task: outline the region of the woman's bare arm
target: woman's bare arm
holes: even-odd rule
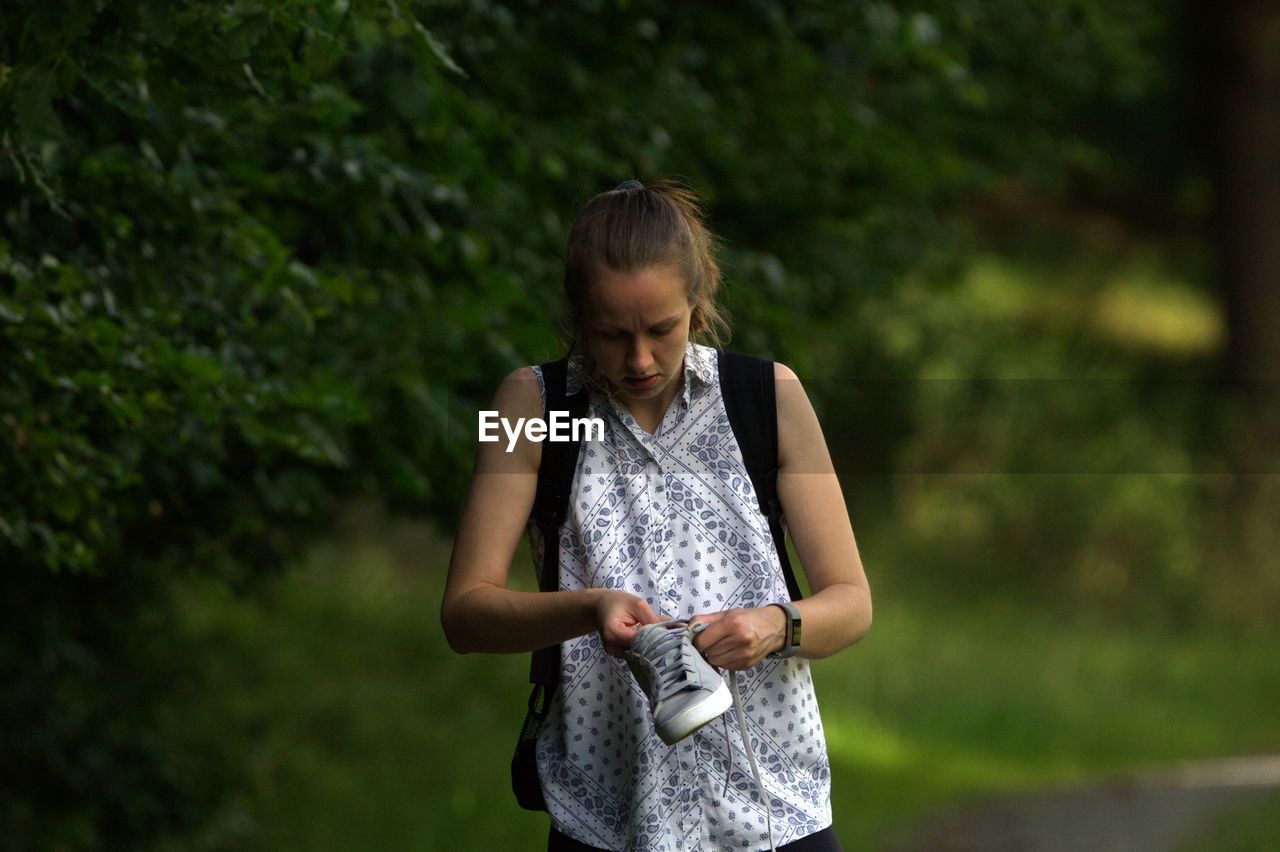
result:
[[[775,376],[778,416],[779,470],[777,488],[788,529],[812,594],[795,605],[802,618],[802,639],[798,654],[809,659],[829,656],[860,640],[871,626],[871,596],[841,490],[819,422],[802,384],[788,367],[776,363]],[[714,665],[737,670],[749,668],[780,647],[785,638],[786,614],[776,606],[736,610],[696,618],[710,623],[694,643]]]
[[[442,625],[450,646],[457,652],[526,652],[598,630],[608,651],[621,654],[638,626],[658,620],[644,600],[628,594],[599,588],[545,593],[507,589],[510,566],[534,503],[542,445],[521,435],[508,453],[506,440],[479,443],[475,467],[456,537],[441,612]],[[491,407],[512,424],[519,418],[543,417],[539,384],[531,368],[522,368],[508,375],[497,390]]]

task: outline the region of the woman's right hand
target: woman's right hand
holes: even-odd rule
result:
[[[657,623],[661,621],[644,599],[622,591],[605,590],[596,606],[597,629],[604,648],[609,654],[620,657],[630,646],[631,641],[638,629],[647,624]]]

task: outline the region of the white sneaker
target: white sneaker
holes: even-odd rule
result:
[[[687,621],[670,621],[644,626],[637,631],[625,656],[628,666],[649,699],[657,733],[665,744],[673,745],[724,713],[733,703],[731,692],[722,677],[693,646],[693,638],[697,631]]]

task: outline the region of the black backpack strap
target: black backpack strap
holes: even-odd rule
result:
[[[776,390],[774,374],[774,362],[735,352],[723,351],[718,354],[719,376],[725,408],[757,496],[760,511],[767,519],[791,599],[799,601],[802,595],[787,552],[781,506],[777,492],[777,475],[779,467]]]
[[[567,515],[569,499],[581,441],[543,441],[536,497],[531,517],[541,530],[558,529]],[[571,397],[567,396],[567,358],[540,365],[545,393],[544,417],[549,420],[552,411],[567,411],[572,420],[586,416],[588,401],[585,386]],[[544,591],[555,590],[558,578],[553,574],[548,578],[543,570],[540,574],[540,589]],[[554,549],[548,547],[547,552],[554,559]]]
[[[543,540],[543,559],[538,571],[540,591],[557,591],[559,584],[559,529],[567,516],[574,476],[581,441],[543,441],[536,496],[530,519],[539,530]],[[511,764],[512,787],[519,805],[528,810],[547,810],[536,768],[536,743],[549,712],[551,701],[559,682],[561,655],[560,644],[535,650],[531,655],[530,680],[534,685],[529,698],[528,709]],[[541,364],[544,390],[544,418],[550,420],[551,411],[568,411],[571,419],[585,417],[589,396],[584,387],[571,397],[567,395],[567,359]]]
[[[581,441],[565,441],[546,441],[542,443],[537,489],[531,519],[540,531],[543,541],[543,560],[539,570],[539,591],[554,591],[558,589],[559,545],[559,529],[566,517]],[[570,398],[567,394],[567,358],[541,365],[545,395],[544,418],[549,420],[551,411],[568,411],[571,420],[586,416],[588,401],[586,389],[582,388]],[[530,677],[531,682],[551,685],[559,680],[559,646],[555,645],[533,652]]]

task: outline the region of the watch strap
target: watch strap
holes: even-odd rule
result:
[[[801,618],[798,610],[791,602],[778,602],[771,605],[777,606],[783,610],[787,619],[784,643],[782,647],[768,655],[774,658],[782,658],[794,656],[798,651],[801,639]]]

